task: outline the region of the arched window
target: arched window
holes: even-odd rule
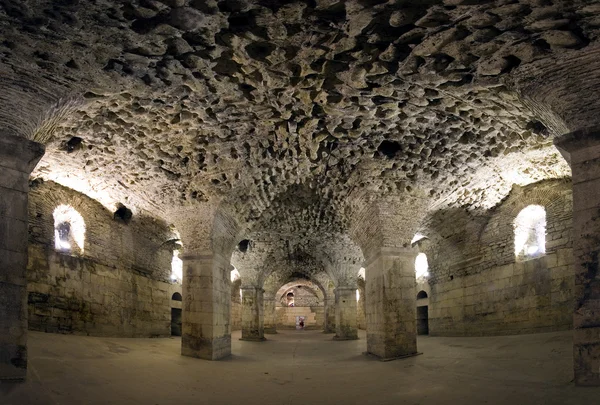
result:
[[[427,293],[425,291],[421,290],[417,295],[416,299],[424,299],[428,297]]]
[[[427,257],[425,253],[419,253],[416,258],[415,263],[415,271],[416,279],[419,281],[424,281],[429,274],[428,271],[428,262]]]
[[[182,280],[183,266],[183,262],[179,257],[179,250],[173,250],[173,256],[171,264],[172,266],[172,270],[171,279],[175,282],[181,282]]]
[[[523,260],[538,257],[545,254],[546,215],[544,207],[537,205],[531,205],[521,210],[514,221],[515,243],[515,256],[519,259]]]
[[[364,267],[361,267],[358,274],[358,277],[363,279],[364,281],[365,279],[366,273],[365,273],[366,271]]]
[[[54,236],[55,250],[63,252],[69,252],[83,254],[84,250],[85,232],[86,228],[83,218],[72,206],[63,204],[56,207],[53,213],[54,223]]]
[[[182,296],[179,292],[175,292],[172,296],[172,300],[177,301],[182,301]]]

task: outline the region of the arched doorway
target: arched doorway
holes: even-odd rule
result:
[[[171,336],[182,336],[182,310],[181,308],[182,296],[179,292],[175,292],[172,296],[171,311]]]
[[[426,292],[422,290],[417,295],[417,335],[429,335],[428,316],[428,296]]]

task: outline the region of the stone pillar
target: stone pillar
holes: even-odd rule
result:
[[[336,333],[333,340],[353,340],[358,339],[357,314],[356,287],[338,287],[334,290],[335,294],[335,329]]]
[[[264,334],[277,334],[276,325],[277,325],[276,304],[276,300],[274,297],[264,298]]]
[[[0,135],[0,380],[24,380],[27,372],[27,284],[26,274],[28,241],[28,191],[30,174],[44,153],[44,146],[21,137]]]
[[[325,316],[324,317],[324,333],[336,333],[335,327],[336,323],[335,314],[335,303],[330,299],[326,299],[324,307]]]
[[[250,286],[252,287],[242,287],[242,335],[241,340],[256,341],[262,341],[266,340],[264,336],[264,319],[263,308],[264,304],[263,299],[264,290],[262,288]]]
[[[574,310],[574,370],[575,384],[585,386],[600,386],[600,221],[600,127],[573,132],[555,139],[555,144],[572,168],[573,204],[573,246],[575,269]]]
[[[229,330],[231,293],[230,270],[229,261],[216,254],[186,254],[182,256],[184,273],[182,289],[183,297],[182,330],[182,355],[211,360],[223,359],[231,354],[231,336]]]
[[[383,360],[388,360],[417,354],[415,273],[414,264],[416,256],[416,251],[410,248],[382,248],[365,263],[366,273],[366,295],[367,352],[377,356]]]

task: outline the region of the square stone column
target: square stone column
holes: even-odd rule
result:
[[[414,264],[417,252],[410,248],[382,248],[365,263],[366,273],[365,287],[367,336],[367,352],[385,360],[389,360],[417,354],[416,307],[416,284]]]
[[[277,334],[276,325],[277,325],[276,302],[275,298],[264,298],[264,334]]]
[[[600,386],[600,226],[600,127],[574,132],[555,139],[555,144],[572,168],[573,204],[573,246],[575,269],[574,307],[574,375],[576,384],[586,386]]]
[[[266,340],[264,336],[264,303],[263,299],[264,289],[257,287],[242,287],[242,335],[241,340],[256,341],[262,341]]]
[[[28,194],[30,174],[44,153],[44,146],[24,138],[0,134],[0,380],[24,380],[27,372],[27,280],[26,275],[28,243]]]
[[[210,360],[216,360],[224,358],[231,354],[231,336],[229,330],[231,296],[230,263],[217,254],[187,254],[182,256],[184,273],[182,289],[183,302],[182,321],[182,355]]]
[[[357,314],[356,287],[338,287],[334,290],[335,296],[335,333],[334,340],[353,340],[358,339]]]
[[[335,333],[336,319],[335,303],[330,299],[326,299],[324,307],[325,316],[324,317],[324,333]]]

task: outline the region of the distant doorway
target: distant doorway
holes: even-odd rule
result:
[[[420,291],[417,295],[417,335],[429,335],[428,316],[428,294],[424,291]]]
[[[305,317],[303,316],[296,316],[296,329],[304,329],[305,325]]]
[[[429,333],[428,320],[428,306],[419,306],[421,307],[417,307],[417,331],[418,335],[428,335]]]
[[[178,308],[171,308],[171,335],[174,336],[181,336],[182,334],[182,309]]]
[[[175,308],[171,307],[171,336],[182,336],[182,308]],[[180,293],[177,292],[172,295],[172,301],[176,301],[180,303],[182,301],[182,297]]]

